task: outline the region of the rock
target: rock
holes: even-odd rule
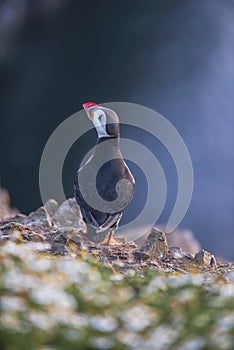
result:
[[[138,246],[134,241],[130,241],[125,244],[129,244],[127,245],[130,246],[134,248],[138,248]]]
[[[169,247],[168,255],[167,258],[172,258],[177,260],[180,259],[185,259],[192,260],[194,259],[194,255],[190,254],[192,253],[187,253],[183,251],[180,247]]]
[[[0,187],[0,221],[2,221],[6,220],[11,217],[13,217],[17,214],[18,210],[14,208],[12,210],[10,203],[10,198],[8,192],[4,189]]]
[[[51,218],[53,216],[58,208],[58,203],[57,201],[53,199],[49,199],[45,204],[44,207]]]
[[[166,236],[164,232],[159,230],[155,228],[153,228],[151,232],[148,236],[146,240],[141,249],[143,251],[149,254],[150,258],[162,258],[166,256],[168,252],[168,248],[167,243]]]
[[[11,240],[19,242],[22,241],[43,242],[44,240],[44,236],[39,233],[37,233],[30,229],[29,227],[17,222],[10,222],[0,226],[0,242],[3,242],[7,240]]]
[[[71,241],[75,243],[80,244],[81,240],[80,231],[72,227],[63,227],[65,228],[61,228],[54,234],[53,241],[54,242],[66,244],[69,240],[70,243]]]
[[[137,251],[133,252],[133,254],[136,260],[146,260],[150,258],[148,257],[150,257],[148,253],[141,251]]]
[[[32,212],[27,216],[22,214],[18,214],[12,219],[8,220],[9,224],[11,222],[19,223],[26,226],[36,228],[36,227],[41,229],[41,230],[52,227],[53,225],[52,221],[45,208],[43,207],[39,207],[36,211]]]
[[[186,255],[180,247],[169,247],[169,255],[175,259],[180,259],[185,257]]]
[[[44,207],[39,207],[36,211],[32,212],[27,216],[26,215],[18,214],[12,218],[7,220],[5,223],[13,223],[18,224],[25,225],[29,228],[38,231],[45,232],[49,230],[53,225],[53,223],[49,215]]]
[[[204,250],[202,250],[196,254],[194,260],[197,264],[202,265],[204,265],[206,267],[210,266],[211,267],[216,266],[216,260],[214,256],[210,253]]]
[[[75,228],[84,232],[86,231],[86,226],[82,218],[79,207],[75,200],[75,198],[69,198],[69,199],[62,203],[58,208],[52,218],[52,219],[56,224],[57,226],[62,227],[71,227]]]
[[[53,254],[54,255],[67,255],[68,251],[66,247],[63,243],[52,243],[50,249],[49,248],[49,253]]]
[[[183,230],[177,229],[171,233],[167,234],[166,235],[167,240],[169,248],[170,247],[180,247],[184,252],[194,254],[201,250],[201,246],[197,240],[191,230]],[[150,232],[146,230],[146,233],[134,241],[140,246],[142,246],[146,240]],[[157,228],[163,231],[163,227],[162,227]],[[129,232],[131,233],[133,237],[133,233]]]
[[[62,235],[60,231],[55,231],[57,232],[53,234],[52,241],[51,240],[52,244],[56,243],[60,243],[65,245],[67,241],[67,238],[63,235]]]
[[[0,226],[0,229],[2,232],[12,234],[10,233],[16,232],[31,231],[28,226],[22,224],[17,222],[12,221],[4,224]]]
[[[145,260],[148,258],[165,258],[168,253],[168,248],[166,238],[166,236],[164,232],[159,230],[155,228],[153,228],[151,232],[148,236],[145,242],[142,246],[140,250],[134,252],[134,257],[139,260]]]
[[[52,227],[53,225],[52,221],[47,211],[44,207],[39,207],[36,211],[32,212],[23,220],[25,224],[26,224],[29,226],[41,226]]]

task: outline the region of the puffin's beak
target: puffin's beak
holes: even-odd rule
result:
[[[99,108],[100,106],[92,102],[86,102],[88,103],[84,103],[83,106],[84,109],[87,116],[90,120],[93,120],[93,112],[95,108]]]

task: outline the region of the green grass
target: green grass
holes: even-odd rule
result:
[[[206,278],[201,274],[184,274],[160,273],[148,269],[140,273],[130,270],[123,276],[112,269],[101,265],[89,257],[83,255],[78,257],[73,253],[66,257],[58,256],[54,257],[43,253],[44,246],[40,243],[29,244],[9,242],[1,247],[0,256],[0,284],[1,288],[0,321],[0,350],[29,350],[38,349],[43,350],[64,349],[68,350],[87,349],[164,349],[177,350],[222,349],[234,349],[234,282],[219,281],[212,278]]]

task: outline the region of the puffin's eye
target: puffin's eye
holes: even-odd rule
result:
[[[102,115],[99,115],[98,118],[101,123]]]

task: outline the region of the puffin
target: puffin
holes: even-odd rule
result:
[[[80,208],[83,219],[87,226],[88,239],[97,243],[105,245],[121,245],[121,241],[113,237],[124,211],[133,200],[135,180],[123,157],[119,148],[120,134],[120,125],[117,113],[110,108],[104,107],[92,102],[83,103],[83,107],[87,117],[92,121],[97,133],[97,140],[91,156],[86,163],[79,168],[75,175],[73,189],[74,187],[74,196]],[[122,190],[118,187],[121,183],[125,185]],[[116,206],[116,199],[118,202]]]

